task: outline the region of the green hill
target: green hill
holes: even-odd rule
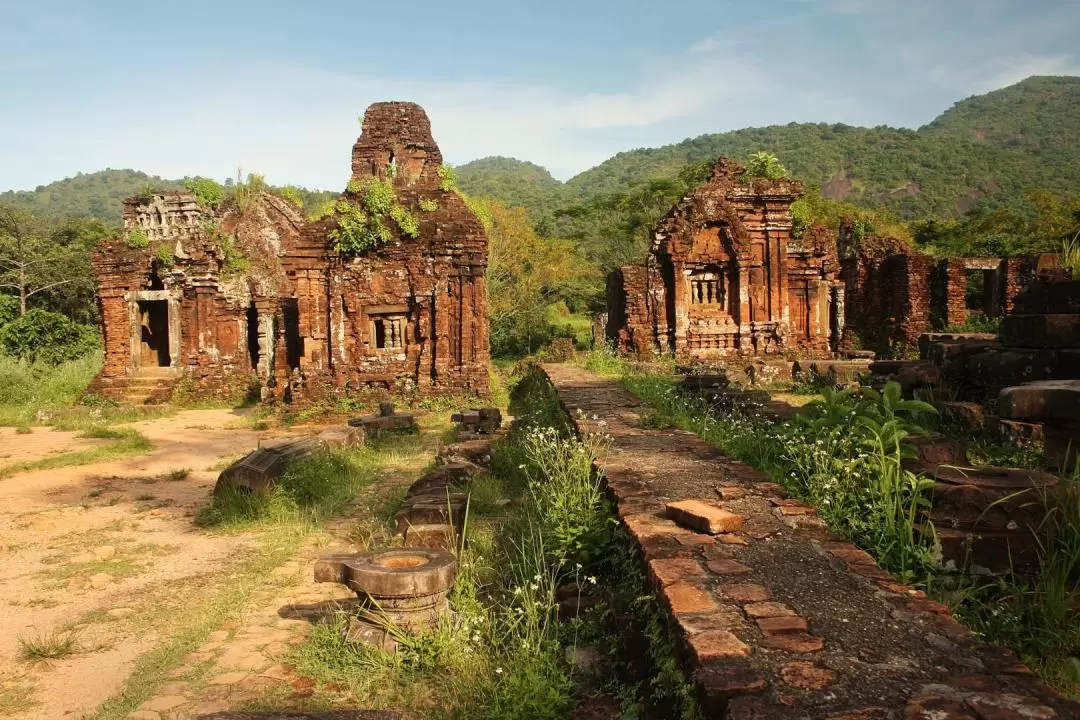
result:
[[[91,173],[80,173],[75,176],[38,187],[32,191],[9,191],[0,193],[0,204],[15,207],[45,219],[58,220],[68,217],[94,217],[113,223],[120,223],[123,199],[136,194],[149,185],[161,188],[181,187],[183,181],[167,180],[130,169],[107,170]]]
[[[917,130],[884,127],[866,128],[835,124],[791,124],[704,135],[664,147],[623,152],[562,184],[539,165],[503,157],[482,158],[455,168],[459,186],[467,193],[497,199],[508,205],[525,207],[540,227],[548,227],[555,212],[615,196],[647,192],[651,182],[677,179],[686,168],[726,155],[741,159],[760,149],[775,153],[796,176],[821,187],[823,196],[869,207],[890,208],[909,220],[929,215],[956,216],[974,208],[1024,208],[1030,191],[1045,190],[1065,194],[1080,194],[1080,94],[1080,77],[1033,77],[1012,86],[958,102],[931,123]],[[118,222],[122,199],[151,184],[163,187],[177,186],[181,181],[165,180],[133,170],[107,170],[58,181],[33,190],[0,193],[0,204],[12,205],[43,217],[90,216]],[[309,192],[304,205],[333,194]]]
[[[534,211],[550,207],[560,202],[563,196],[563,185],[544,168],[532,163],[504,157],[486,157],[454,168],[458,181],[458,185],[466,194],[486,197],[497,200],[507,205],[522,206]]]
[[[476,167],[485,187],[499,188],[503,202],[527,207],[535,217],[560,205],[588,202],[604,196],[634,192],[655,180],[677,178],[684,168],[724,155],[741,159],[758,150],[774,152],[795,175],[821,187],[826,198],[851,201],[864,206],[891,208],[907,219],[933,214],[953,217],[977,206],[996,207],[1022,205],[1032,190],[1080,193],[1080,108],[1080,77],[1033,77],[1015,85],[959,102],[928,125],[917,130],[884,127],[866,128],[835,124],[791,124],[704,135],[664,147],[623,152],[559,185],[534,165],[499,158],[480,160],[457,169],[461,186],[472,189]],[[539,189],[527,186],[536,177]]]

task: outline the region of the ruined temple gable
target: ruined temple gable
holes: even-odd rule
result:
[[[370,106],[364,114],[361,135],[353,147],[352,156],[352,177],[354,181],[373,176],[386,179],[388,172],[394,176],[396,185],[411,185],[417,182],[438,186],[440,179],[438,173],[443,162],[441,153],[433,138],[429,119],[421,106],[408,102],[380,102]]]

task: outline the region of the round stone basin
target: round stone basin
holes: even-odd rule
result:
[[[455,555],[441,549],[417,548],[396,548],[363,553],[334,555],[320,559],[315,565],[315,579],[320,582],[337,582],[345,585],[356,593],[360,601],[361,617],[367,621],[381,626],[387,624],[403,628],[420,628],[432,625],[438,617],[448,611],[447,594],[456,579],[457,560]]]
[[[388,553],[374,557],[371,562],[376,566],[392,569],[412,568],[419,567],[429,564],[430,558],[415,553],[405,554],[390,554]]]

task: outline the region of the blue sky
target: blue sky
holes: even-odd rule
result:
[[[800,121],[919,127],[964,97],[1002,87],[1034,74],[1080,74],[1080,3],[1048,0],[740,0],[589,1],[542,0],[288,2],[235,0],[168,2],[113,0],[0,0],[0,189],[27,189],[79,172],[128,167],[172,178],[198,173],[222,179],[242,171],[263,173],[271,181],[337,190],[348,179],[350,147],[359,131],[357,117],[375,100],[411,100],[425,105],[446,160],[457,165],[489,154],[534,161],[564,180],[620,151],[671,143],[707,132]]]

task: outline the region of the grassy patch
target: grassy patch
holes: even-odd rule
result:
[[[215,498],[198,510],[195,523],[200,527],[233,530],[269,525],[300,525],[318,523],[339,511],[353,498],[362,485],[371,479],[372,453],[366,447],[344,451],[318,453],[300,460],[292,465],[278,481],[271,491],[264,493],[253,493],[243,488],[232,489]]]
[[[0,715],[14,715],[28,710],[39,704],[35,699],[33,686],[19,679],[6,679],[0,678]]]
[[[19,655],[21,660],[29,662],[36,661],[44,661],[64,658],[74,654],[78,648],[78,638],[76,632],[69,631],[65,632],[55,632],[39,633],[31,637],[19,637],[20,650]]]
[[[49,415],[71,407],[100,368],[102,361],[99,353],[81,359],[55,366],[42,363],[31,363],[0,355],[0,426],[24,426],[41,424]]]
[[[82,465],[143,453],[152,449],[153,445],[146,437],[132,429],[127,428],[108,432],[117,434],[109,436],[115,438],[112,442],[90,449],[61,453],[41,459],[11,464],[0,467],[0,479],[22,472]]]
[[[86,577],[104,573],[116,577],[128,577],[140,574],[145,568],[125,558],[112,558],[104,560],[92,560],[84,562],[62,564],[43,572],[42,575],[57,580],[64,580],[79,576]]]

